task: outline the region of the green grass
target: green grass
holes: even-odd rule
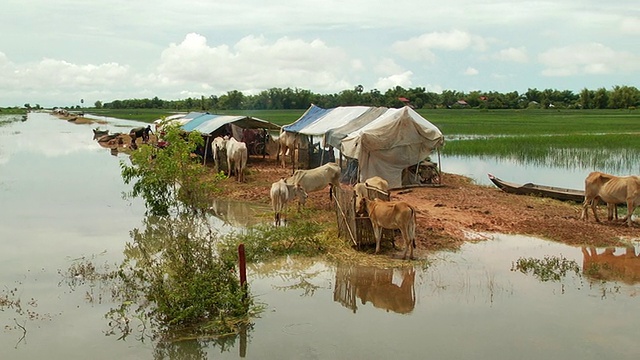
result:
[[[439,128],[445,136],[458,135],[531,135],[574,134],[593,134],[631,132],[640,133],[640,111],[630,110],[521,110],[484,110],[468,109],[464,110],[442,109],[432,110],[422,109],[417,112],[427,119]]]
[[[521,110],[488,110],[466,109],[421,109],[417,112],[427,119],[439,128],[445,136],[460,135],[529,135],[574,134],[631,133],[635,132],[640,133],[640,110],[537,110],[533,109]],[[160,109],[87,109],[86,112],[91,114],[147,122],[151,122],[163,116],[169,116],[176,112]],[[217,111],[212,113],[227,115],[244,115],[259,118],[280,125],[290,124],[297,120],[307,109],[295,110],[233,110]]]

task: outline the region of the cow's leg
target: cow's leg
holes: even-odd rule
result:
[[[610,223],[613,219],[614,213],[615,210],[616,214],[616,221],[617,219],[617,204],[609,203],[607,203],[607,219]]]
[[[581,215],[581,220],[585,220],[585,222],[588,218],[588,207],[589,203],[587,198],[585,196],[585,200],[583,201],[583,205]]]
[[[408,251],[411,246],[410,240],[406,230],[401,229],[402,238],[404,243],[404,247],[403,260],[407,258],[406,257]],[[413,250],[411,247],[411,259],[413,256]]]
[[[628,199],[627,202],[627,224],[630,228],[632,225],[632,215],[635,209],[635,205],[633,199]]]
[[[373,225],[374,236],[376,241],[376,245],[375,254],[378,254],[380,250],[380,245],[382,232],[382,228],[378,226]]]
[[[600,221],[597,214],[596,209],[597,204],[598,200],[598,198],[593,198],[591,201],[591,208],[596,222],[600,222]]]

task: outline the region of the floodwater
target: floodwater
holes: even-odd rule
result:
[[[145,210],[140,200],[123,200],[121,194],[129,189],[120,178],[120,162],[128,159],[123,155],[113,156],[92,139],[92,125],[74,125],[42,113],[30,113],[27,122],[18,117],[0,117],[0,331],[2,359],[148,359],[152,358],[229,359],[385,359],[424,358],[447,359],[637,359],[640,353],[637,343],[640,332],[637,319],[640,306],[640,251],[637,241],[629,248],[595,249],[572,247],[535,238],[494,234],[479,234],[487,240],[464,245],[461,251],[432,253],[422,264],[407,268],[389,269],[329,264],[310,259],[283,259],[275,263],[255,265],[248,271],[251,291],[266,308],[247,333],[226,346],[206,339],[161,344],[131,336],[119,341],[117,336],[106,336],[109,326],[105,315],[114,305],[108,297],[99,297],[90,285],[70,286],[62,274],[78,259],[87,259],[96,264],[114,264],[122,260],[125,243],[131,240],[129,231],[142,226]],[[256,219],[271,219],[265,207],[219,202],[211,205],[219,218],[215,226],[224,231],[240,229]],[[564,259],[578,265],[579,270],[551,280],[515,268],[521,259]],[[100,126],[115,131],[137,126],[135,122],[122,121]]]

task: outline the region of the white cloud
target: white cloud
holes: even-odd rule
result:
[[[546,51],[538,56],[538,60],[546,67],[541,73],[546,76],[568,76],[582,74],[594,75],[609,74],[616,72],[621,72],[632,71],[638,68],[640,57],[629,52],[621,51],[616,51],[608,47],[598,43],[587,43],[555,48]]]
[[[509,62],[525,63],[528,62],[528,57],[527,52],[525,47],[521,47],[515,48],[512,47],[510,48],[503,49],[494,54],[492,58],[497,60]]]
[[[389,58],[384,58],[374,65],[374,69],[376,73],[385,76],[391,74],[400,73],[406,71],[406,69],[396,63],[393,59]]]
[[[640,18],[634,17],[625,17],[620,23],[620,28],[624,34],[625,33],[630,34],[636,36],[640,33]]]
[[[398,74],[391,75],[386,77],[380,78],[375,82],[374,87],[375,88],[382,92],[395,87],[400,86],[404,88],[412,88],[412,83],[411,78],[413,74],[411,71],[405,71],[405,72]]]
[[[463,73],[468,76],[474,76],[479,74],[479,71],[476,69],[472,67],[468,67]]]
[[[395,53],[404,58],[414,61],[426,61],[433,62],[436,57],[433,50],[454,51],[461,51],[473,46],[475,49],[482,50],[486,48],[485,41],[481,38],[459,30],[453,30],[449,32],[436,32],[426,33],[419,36],[408,39],[409,40],[398,41],[392,44],[392,48]]]
[[[211,90],[222,92],[233,89],[248,91],[273,87],[297,87],[310,88],[325,91],[337,91],[351,86],[345,79],[351,69],[362,69],[362,64],[356,59],[350,59],[343,50],[329,46],[321,40],[308,41],[283,37],[271,43],[263,36],[248,36],[241,39],[233,46],[225,44],[210,46],[204,36],[190,32],[180,44],[172,44],[161,53],[161,64],[157,68],[159,80],[165,84],[177,84],[203,86],[210,86]]]

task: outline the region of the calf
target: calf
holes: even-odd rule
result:
[[[296,170],[293,175],[286,179],[286,183],[292,185],[299,185],[307,193],[309,193],[325,189],[328,185],[340,187],[340,181],[339,183],[341,169],[338,164],[330,162],[321,166],[320,167],[308,170]],[[332,194],[332,186],[330,189],[330,197]],[[303,201],[301,205],[305,205]]]
[[[400,229],[405,245],[403,259],[406,259],[407,252],[410,248],[410,259],[413,259],[413,249],[415,247],[416,211],[412,206],[402,201],[385,202],[378,199],[369,200],[365,197],[359,202],[359,212],[368,214],[372,225],[376,242],[376,248],[375,253],[379,253],[382,233],[382,228],[394,230]]]
[[[282,213],[286,212],[287,207],[287,203],[297,196],[299,200],[299,203],[304,201],[307,195],[300,186],[292,185],[287,185],[283,177],[281,180],[272,184],[270,192],[271,202],[275,215],[274,214],[275,225],[277,226],[281,224],[281,219]]]

